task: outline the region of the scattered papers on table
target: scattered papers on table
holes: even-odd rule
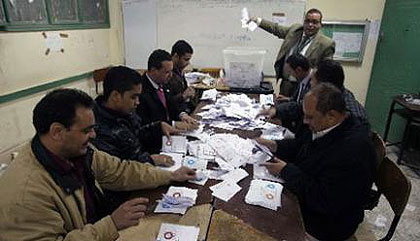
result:
[[[201,100],[207,100],[216,101],[218,91],[215,89],[211,89],[209,90],[203,91],[202,95]]]
[[[272,175],[265,166],[261,166],[258,164],[254,164],[253,167],[253,178],[255,179],[259,179],[272,181],[282,183],[286,182],[281,178],[273,175]]]
[[[171,136],[171,140],[169,142],[168,139],[166,136],[162,136],[162,151],[165,152],[180,153],[184,153],[184,155],[187,151],[187,138],[184,136]]]
[[[214,81],[214,77],[213,79],[208,73],[194,72],[187,72],[189,73],[185,73],[185,78],[188,84],[193,84],[204,80],[207,79],[207,82],[211,82]]]
[[[198,227],[173,224],[166,223],[162,223],[156,241],[197,241],[198,239],[200,229]]]
[[[237,168],[219,177],[223,180],[232,182],[237,183],[241,180],[248,176],[249,175],[245,170],[241,168]]]
[[[226,180],[210,187],[211,192],[212,190],[212,195],[226,202],[228,202],[235,194],[241,190],[241,188],[237,183]]]
[[[252,180],[250,185],[249,190],[245,197],[245,202],[249,204],[256,205],[271,209],[276,211],[278,207],[281,207],[281,195],[283,188],[281,184],[273,182],[260,180]]]
[[[184,187],[177,187],[171,186],[167,192],[167,193],[163,195],[163,200],[158,200],[158,204],[154,212],[157,213],[172,213],[185,214],[188,208],[194,205],[198,194],[198,190]]]
[[[188,142],[188,153],[191,155],[201,158],[210,160],[214,160],[216,153],[212,147],[206,143],[205,142],[197,141],[192,141]]]

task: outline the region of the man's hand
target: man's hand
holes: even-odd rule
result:
[[[273,175],[278,176],[282,170],[286,165],[287,163],[281,160],[276,157],[273,157],[272,162],[268,162],[261,164],[260,165],[260,166],[264,166],[268,169],[269,173]]]
[[[188,100],[186,99],[191,98],[195,96],[195,90],[194,88],[190,86],[191,87],[189,87],[183,92],[182,96],[184,100]]]
[[[172,172],[171,179],[172,181],[183,182],[189,180],[194,180],[196,177],[196,172],[193,170],[187,167],[184,166]]]
[[[256,23],[257,23],[257,17],[250,17],[247,23],[248,24],[252,21]]]
[[[161,123],[161,128],[162,134],[166,136],[170,142],[171,139],[171,134],[177,134],[181,132],[182,131],[178,130],[167,123],[163,121]]]
[[[287,102],[290,101],[291,98],[281,94],[279,94],[276,98],[276,102],[279,103]]]
[[[172,158],[172,157],[165,155],[157,154],[153,154],[155,155],[151,155],[152,160],[153,159],[155,166],[160,166],[169,167],[174,165],[175,163]]]
[[[190,125],[196,126],[198,129],[198,121],[187,114],[185,113],[183,113],[180,117],[180,119],[184,122],[188,123]]]
[[[276,152],[277,148],[277,143],[275,141],[266,139],[259,137],[255,139],[255,141],[262,145],[263,145],[269,148],[272,153]]]
[[[274,118],[276,114],[276,110],[275,107],[269,107],[271,108],[267,108],[260,111],[261,112],[257,114],[257,117],[262,116],[264,116],[270,119]]]
[[[186,122],[180,121],[176,121],[175,124],[175,128],[181,131],[188,131],[193,130],[198,128],[198,125],[190,124],[189,124]]]
[[[127,201],[120,206],[111,214],[111,217],[118,231],[119,230],[138,224],[140,218],[144,217],[147,206],[147,205],[149,201],[147,198],[135,198],[128,201]]]

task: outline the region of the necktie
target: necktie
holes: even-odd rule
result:
[[[305,87],[306,86],[302,83],[300,83],[300,86],[298,94],[297,99],[296,101],[300,104],[302,100],[301,96],[303,91]]]
[[[307,45],[310,39],[309,36],[305,36],[307,35],[303,36],[302,36],[301,40],[298,45],[295,49],[294,53],[296,54],[301,52],[303,48]]]
[[[163,86],[159,86],[158,91],[157,93],[159,98],[161,102],[165,108],[166,110],[167,108],[166,98],[162,87]]]

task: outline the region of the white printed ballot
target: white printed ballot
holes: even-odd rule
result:
[[[212,190],[212,195],[226,202],[228,202],[235,194],[241,190],[241,187],[237,184],[228,180],[229,181],[224,181],[210,187],[211,192]]]
[[[207,168],[208,160],[191,156],[187,156],[184,158],[183,165],[191,169],[202,170],[208,169]]]
[[[192,189],[184,187],[179,187],[171,186],[165,195],[164,195],[162,200],[158,200],[158,204],[154,212],[157,213],[172,213],[185,214],[188,208],[194,205],[198,194],[198,189]]]
[[[253,167],[253,179],[259,179],[272,181],[282,183],[286,182],[281,178],[273,175],[272,175],[265,166],[261,166],[260,164],[254,164]]]
[[[192,226],[179,225],[166,223],[162,223],[156,241],[197,241],[198,239],[200,229],[198,227]]]
[[[168,141],[168,139],[166,136],[162,136],[162,152],[166,152],[171,153],[169,152],[180,153],[184,153],[184,155],[187,151],[187,138],[184,136],[171,136],[171,141]]]
[[[276,211],[278,207],[281,207],[281,195],[283,188],[281,184],[273,182],[260,180],[252,180],[249,190],[245,198],[245,202],[249,204],[261,206]]]
[[[244,178],[248,176],[248,174],[245,170],[241,168],[237,168],[219,177],[223,180],[232,182],[236,183],[243,179]]]
[[[159,154],[164,155],[166,155],[172,157],[173,162],[174,160],[174,165],[169,167],[157,166],[158,168],[169,171],[174,171],[182,167],[182,163],[184,158],[182,153],[170,153],[162,152]]]
[[[190,183],[198,184],[199,185],[204,186],[208,179],[209,179],[209,176],[206,169],[205,171],[202,170],[198,170],[200,171],[196,171],[196,179],[194,180],[189,180]]]

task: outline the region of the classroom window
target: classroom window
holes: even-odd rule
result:
[[[29,31],[50,30],[73,29],[98,28],[109,28],[109,17],[108,0],[0,0],[0,31]]]

